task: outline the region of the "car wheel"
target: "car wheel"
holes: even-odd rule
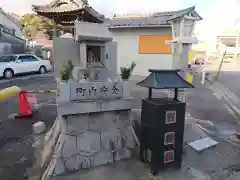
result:
[[[41,66],[39,69],[39,73],[42,74],[46,73],[46,69],[45,66]]]
[[[4,72],[4,77],[8,79],[11,79],[14,75],[14,73],[12,69],[6,69]]]

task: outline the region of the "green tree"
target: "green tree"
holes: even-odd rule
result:
[[[25,36],[29,38],[38,38],[44,36],[49,36],[49,32],[51,32],[55,25],[54,22],[44,17],[34,14],[26,14],[22,16],[21,16],[19,20],[22,28],[22,30]]]

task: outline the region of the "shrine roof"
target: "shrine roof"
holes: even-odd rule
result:
[[[189,14],[190,12],[192,16],[197,18],[198,20],[202,20],[202,18],[195,10],[195,6],[193,6],[188,8],[176,11],[172,11],[158,12],[146,15],[141,14],[132,16],[127,14],[128,15],[123,16],[119,16],[115,15],[116,16],[112,19],[105,20],[105,23],[109,24],[110,28],[132,27],[151,27],[158,26],[156,27],[163,26],[169,26],[171,25],[169,21]]]
[[[88,4],[86,1],[87,0],[54,0],[48,4],[44,5],[32,5],[32,10],[37,13],[44,16],[44,15],[49,14],[62,14],[65,16],[67,16],[69,12],[69,14],[73,15],[74,12],[76,14],[77,12],[86,11],[87,13],[101,21],[105,20],[104,19],[104,15],[101,14],[95,10],[90,6]],[[51,16],[52,18],[52,15]]]
[[[32,7],[34,11],[49,12],[61,12],[72,11],[76,11],[76,10],[84,8],[85,5],[84,5],[83,1],[79,0],[54,0],[49,3],[50,4],[42,5],[32,5]]]

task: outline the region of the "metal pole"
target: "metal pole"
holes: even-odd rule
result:
[[[218,80],[219,75],[223,64],[224,59],[226,54],[226,50],[225,50],[223,55],[222,58],[218,71],[216,76],[215,81]]]
[[[151,100],[152,98],[152,88],[148,88],[148,99]]]
[[[202,78],[201,83],[204,84],[206,75],[206,72],[204,71],[202,71]]]
[[[235,58],[234,56],[235,65],[238,65],[238,51],[237,51],[239,47],[239,40],[240,36],[239,35],[240,31],[238,29],[236,37],[235,51]]]
[[[178,88],[175,88],[174,91],[174,100],[178,100]]]
[[[204,61],[202,66],[201,64],[202,68],[202,79],[201,83],[204,84],[206,75],[206,64],[207,56],[207,52],[205,52],[205,56]]]

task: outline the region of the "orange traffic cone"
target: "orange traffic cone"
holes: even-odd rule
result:
[[[27,99],[26,95],[24,91],[20,91],[22,92],[19,92],[19,105],[20,107],[19,112],[20,110],[19,114],[15,116],[15,119],[28,119],[33,117],[33,112],[31,107]]]

